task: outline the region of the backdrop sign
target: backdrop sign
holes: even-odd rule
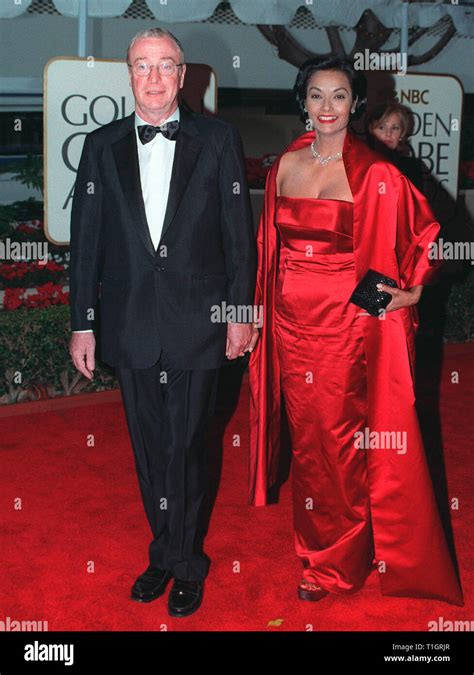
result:
[[[44,172],[45,234],[52,243],[68,244],[70,237],[70,215],[76,174],[86,134],[101,126],[133,113],[134,101],[125,61],[69,57],[59,57],[51,60],[45,65],[44,84]],[[215,113],[217,104],[216,79],[211,68],[204,64],[188,64],[183,93],[183,97],[190,108],[198,112]]]
[[[444,190],[455,200],[457,196],[463,98],[463,91],[460,82],[452,76],[413,74],[395,77],[397,97],[400,103],[411,109],[413,116],[413,132],[409,142],[415,155],[422,161],[430,175],[430,181],[426,193],[428,198],[437,199]]]
[[[60,57],[50,60],[45,66],[44,89],[44,165],[45,233],[49,240],[63,245],[69,243],[71,206],[76,174],[86,133],[132,113],[134,109],[134,98],[129,84],[126,64],[122,61],[116,61]]]

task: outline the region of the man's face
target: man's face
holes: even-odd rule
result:
[[[157,125],[171,114],[176,107],[179,90],[183,87],[186,66],[184,65],[177,69],[173,75],[167,76],[159,74],[155,66],[147,76],[140,76],[135,73],[133,68],[129,68],[130,83],[135,99],[137,113],[147,122]],[[129,53],[129,62],[132,66],[142,63],[154,66],[158,64],[167,62],[180,63],[180,54],[179,50],[173,41],[167,37],[160,38],[142,38],[136,41]]]

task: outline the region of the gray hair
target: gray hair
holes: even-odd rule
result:
[[[147,29],[139,32],[132,38],[128,46],[126,58],[128,64],[130,51],[137,40],[144,38],[169,38],[174,42],[180,53],[180,62],[184,64],[184,50],[182,45],[178,38],[169,31],[158,27]]]

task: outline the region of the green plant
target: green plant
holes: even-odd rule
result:
[[[17,181],[25,185],[29,188],[38,189],[43,195],[43,157],[40,155],[27,155],[26,159],[20,163],[16,162],[12,162],[1,167],[0,169],[0,173],[12,173],[12,178]]]
[[[0,238],[6,235],[14,236],[16,229],[11,224],[24,220],[38,220],[42,221],[44,216],[44,203],[32,197],[28,198],[29,199],[14,202],[10,204],[0,204]]]
[[[117,386],[113,371],[105,364],[98,363],[92,383],[79,375],[71,361],[68,348],[70,335],[69,306],[60,305],[39,309],[21,309],[10,312],[0,312],[0,394],[5,402],[9,403],[24,399],[37,397],[37,392],[41,390],[51,396],[68,395],[84,391],[97,391],[113,388]]]

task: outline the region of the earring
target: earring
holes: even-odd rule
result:
[[[304,109],[304,112],[307,112],[307,109],[304,105],[303,111]]]

